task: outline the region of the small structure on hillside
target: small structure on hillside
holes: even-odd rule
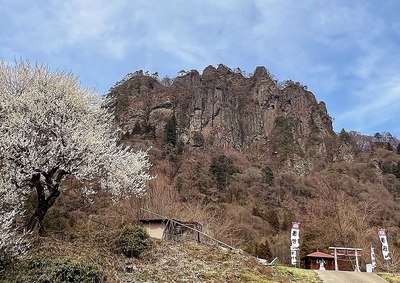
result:
[[[175,239],[180,237],[184,235],[196,235],[197,241],[200,242],[200,232],[202,232],[202,226],[200,223],[192,221],[189,222],[185,221],[181,221],[174,219],[170,220],[167,220],[167,224],[166,227],[164,231],[164,239]]]
[[[193,234],[197,235],[197,241],[200,241],[200,235],[198,231],[202,232],[202,225],[197,222],[187,222],[181,221],[174,219],[143,219],[139,220],[147,230],[150,236],[155,238],[162,239],[176,239],[184,235]]]
[[[150,236],[154,238],[161,239],[163,239],[163,236],[166,225],[166,220],[164,219],[141,219],[143,220],[139,220],[146,229]]]
[[[176,239],[181,237],[184,235],[186,236],[195,235],[197,242],[201,242],[200,236],[202,235],[203,240],[210,241],[214,242],[229,249],[234,250],[235,248],[203,232],[202,231],[202,225],[197,222],[185,222],[169,218],[160,214],[151,211],[143,208],[141,208],[140,211],[149,213],[160,218],[155,219],[143,219],[139,220],[147,230],[151,236],[161,239]]]
[[[321,252],[317,250],[316,252],[308,254],[303,259],[305,263],[305,268],[307,269],[320,270],[334,270],[334,256]]]
[[[273,266],[275,262],[278,258],[279,257],[276,257],[270,262],[267,261],[269,260],[258,258],[259,257],[255,257],[256,260],[259,264],[269,266]]]

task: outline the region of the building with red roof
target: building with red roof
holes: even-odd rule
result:
[[[334,270],[334,256],[329,254],[324,253],[317,250],[316,252],[307,255],[301,260],[304,260],[306,270],[307,269],[311,269],[315,270],[325,268],[323,269],[330,270]]]

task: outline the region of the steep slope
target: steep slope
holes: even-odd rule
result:
[[[287,268],[279,266],[267,266],[260,264],[251,256],[240,250],[227,250],[214,246],[192,242],[170,241],[154,241],[151,249],[143,253],[140,258],[128,258],[113,249],[112,233],[91,230],[93,234],[90,240],[77,238],[71,239],[59,239],[53,238],[47,243],[42,243],[30,251],[30,256],[21,259],[10,269],[5,272],[0,273],[0,282],[108,282],[112,283],[145,282],[232,282],[290,282],[317,283],[322,282],[314,271],[300,271],[293,268]]]
[[[359,245],[366,250],[371,242],[379,246],[375,231],[379,226],[389,229],[394,251],[400,246],[398,239],[400,218],[397,201],[400,191],[400,159],[393,147],[368,141],[368,147],[363,140],[362,148],[355,136],[344,131],[336,135],[332,128],[332,119],[329,115],[325,103],[317,101],[313,93],[299,83],[291,81],[278,82],[264,67],[257,67],[251,76],[245,77],[238,69],[234,71],[221,64],[216,68],[210,65],[201,73],[193,70],[175,78],[159,80],[140,71],[130,75],[113,87],[108,96],[112,98],[111,109],[116,112],[118,125],[125,131],[122,138],[125,143],[136,148],[151,148],[151,157],[154,164],[153,172],[159,177],[150,183],[147,197],[137,205],[147,207],[168,216],[198,221],[203,224],[211,234],[233,245],[243,248],[250,253],[257,254],[262,243],[270,242],[270,254],[282,258],[288,264],[289,231],[291,220],[303,223],[301,256],[331,246],[346,246]],[[368,261],[368,253],[364,253],[362,259],[364,263]]]

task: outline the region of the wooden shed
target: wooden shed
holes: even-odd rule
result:
[[[167,221],[164,219],[143,219],[139,221],[142,223],[142,224],[146,229],[150,236],[159,239],[163,239],[164,231],[166,227]]]
[[[162,239],[176,239],[181,237],[184,235],[195,235],[197,241],[200,242],[200,233],[198,233],[202,231],[202,225],[196,222],[187,222],[181,221],[174,219],[143,219],[139,220],[142,224],[147,230],[150,236],[155,238]]]
[[[303,259],[305,263],[305,268],[308,269],[319,270],[317,269],[333,270],[335,269],[334,264],[334,256],[329,254],[324,253],[319,251],[316,251],[316,252],[309,254],[303,258]]]

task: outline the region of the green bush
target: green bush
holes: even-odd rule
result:
[[[75,282],[86,283],[98,283],[102,282],[103,276],[103,271],[96,263],[83,260],[79,260],[68,258],[53,259],[40,255],[36,255],[30,259],[19,263],[1,277],[0,282],[48,283],[46,282],[59,283]]]
[[[177,143],[177,121],[174,113],[171,118],[167,121],[164,127],[165,141],[166,144],[175,147]]]
[[[209,168],[209,172],[211,173],[212,177],[217,183],[217,185],[218,189],[223,190],[229,185],[232,178],[233,174],[240,172],[234,167],[232,159],[224,155],[222,155],[217,158],[213,157],[212,162]]]
[[[143,251],[151,247],[151,242],[150,237],[145,228],[139,225],[128,224],[123,227],[120,235],[117,240],[117,249],[121,250],[128,258],[133,256],[138,258]]]
[[[274,131],[272,135],[272,142],[273,150],[279,154],[285,159],[294,153],[301,155],[302,151],[298,143],[295,141],[293,131],[297,128],[296,123],[298,122],[290,118],[285,117],[281,116],[277,116],[275,120],[275,127]]]

